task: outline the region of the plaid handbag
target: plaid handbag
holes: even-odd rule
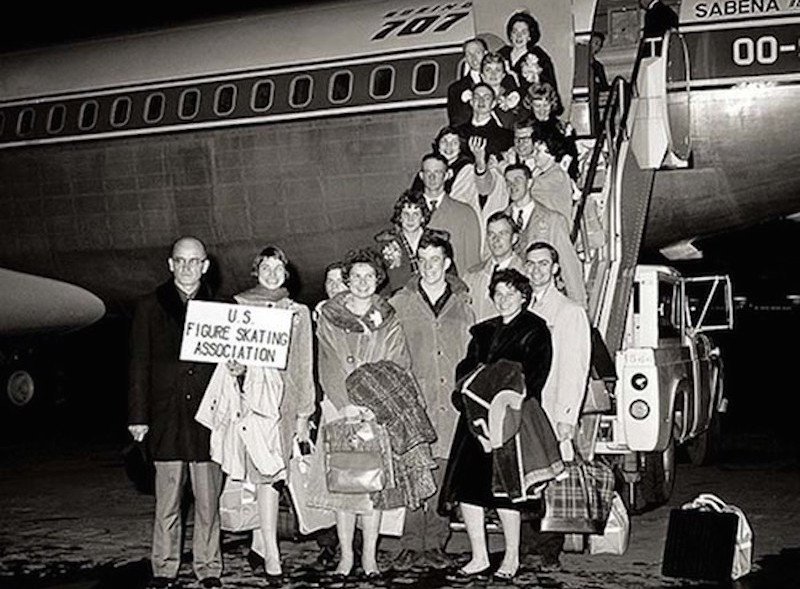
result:
[[[614,492],[614,477],[610,467],[598,461],[587,462],[576,453],[577,460],[566,464],[566,477],[548,484],[545,490],[546,513],[541,523],[541,531],[550,532],[602,534],[611,509]]]

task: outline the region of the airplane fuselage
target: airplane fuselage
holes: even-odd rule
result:
[[[0,265],[83,285],[112,304],[127,302],[165,280],[169,244],[179,235],[193,234],[207,242],[222,292],[235,292],[251,284],[250,260],[266,243],[284,246],[298,272],[300,297],[310,301],[322,292],[322,269],[354,247],[371,243],[373,235],[388,224],[394,199],[409,185],[436,131],[448,122],[444,106],[447,86],[460,72],[462,42],[475,35],[471,2],[440,4],[416,1],[401,10],[392,2],[345,3],[161,33],[0,57]],[[800,209],[800,179],[793,171],[800,120],[796,115],[800,18],[770,15],[769,19],[695,19],[684,28],[691,61],[691,127],[694,168],[657,172],[644,246],[656,249],[680,240],[738,227]],[[571,72],[559,79],[570,87]],[[316,43],[297,42],[311,35]]]

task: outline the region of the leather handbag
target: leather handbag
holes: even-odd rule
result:
[[[328,491],[336,493],[354,494],[378,492],[386,488],[389,479],[386,462],[390,457],[390,449],[388,435],[384,427],[374,421],[341,419],[326,424],[323,433],[324,439],[326,483]]]

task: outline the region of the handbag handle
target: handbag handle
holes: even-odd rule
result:
[[[300,446],[300,442],[296,436],[293,436],[292,441],[292,450],[291,457],[301,457],[309,454],[315,452],[315,446],[314,442],[310,438],[306,443],[308,444],[310,451],[306,454],[303,453]]]
[[[682,506],[683,509],[700,508],[708,508],[719,513],[727,512],[727,504],[721,499],[714,494],[706,493],[702,493],[696,497],[693,501]]]

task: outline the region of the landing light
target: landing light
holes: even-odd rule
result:
[[[643,420],[649,415],[650,411],[649,405],[643,400],[637,400],[630,404],[629,411],[633,418],[639,420]]]

